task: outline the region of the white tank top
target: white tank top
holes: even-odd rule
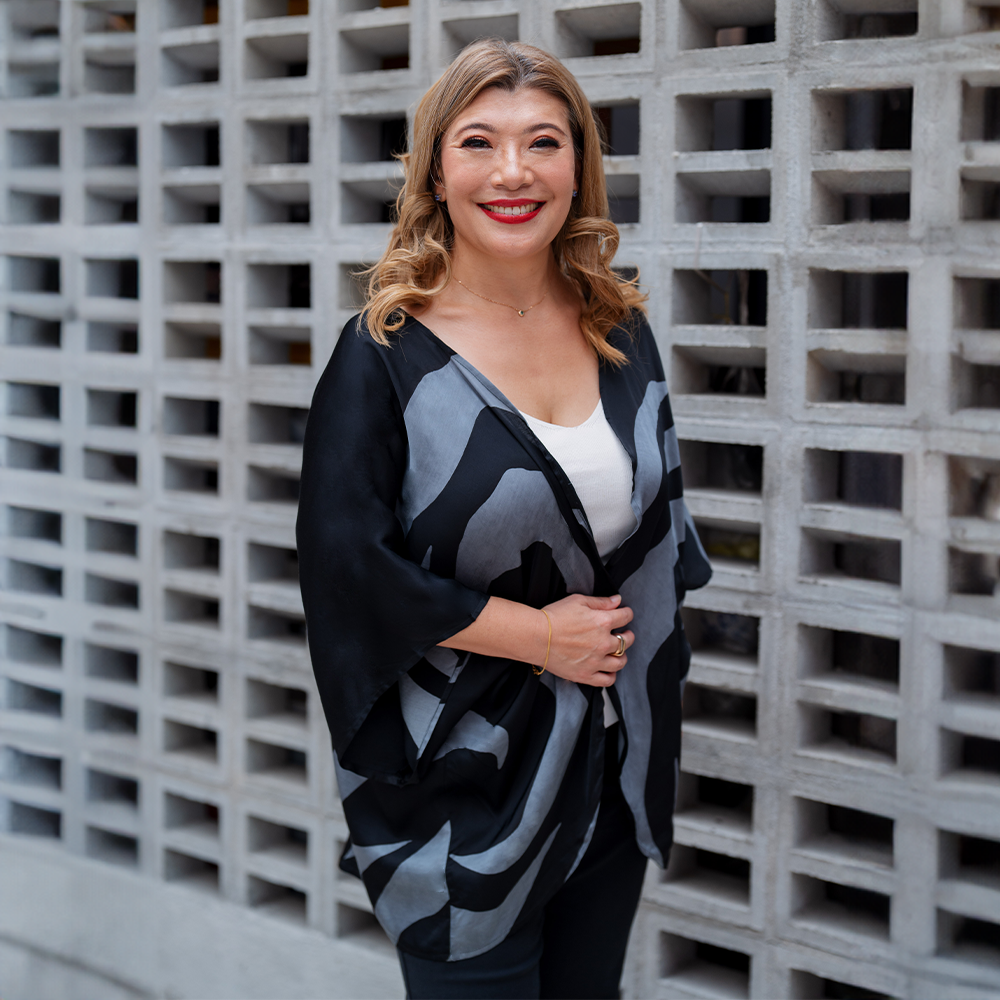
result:
[[[523,412],[526,423],[568,476],[584,508],[601,558],[606,559],[636,527],[636,519],[631,507],[633,480],[631,459],[607,420],[601,400],[591,415],[583,424],[571,427],[548,423]],[[604,703],[604,723],[606,728],[619,720],[606,691],[602,691]]]

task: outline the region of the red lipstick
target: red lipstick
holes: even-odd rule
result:
[[[516,224],[526,222],[536,217],[544,205],[544,202],[540,202],[533,199],[521,198],[523,199],[495,199],[488,203],[479,204],[480,209],[490,218],[496,221],[507,224]],[[493,210],[497,208],[513,208],[537,203],[538,207],[532,211],[520,214],[510,214]]]

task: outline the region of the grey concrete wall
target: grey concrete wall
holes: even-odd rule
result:
[[[344,827],[302,636],[292,534],[303,412],[340,327],[358,304],[350,273],[384,246],[398,123],[459,47],[484,33],[534,41],[564,56],[610,127],[609,187],[622,232],[621,264],[639,266],[671,382],[690,505],[717,567],[712,586],[692,596],[687,616],[695,652],[687,699],[676,851],[668,873],[650,872],[627,966],[630,997],[825,997],[862,989],[887,996],[984,1000],[1000,991],[1000,87],[998,7],[964,0],[640,0],[627,3],[429,0],[383,9],[364,0],[222,0],[217,9],[201,0],[6,0],[0,7],[0,257],[0,846],[0,944],[5,996],[84,995],[99,976],[107,995],[390,995],[402,989],[360,886],[336,874]]]

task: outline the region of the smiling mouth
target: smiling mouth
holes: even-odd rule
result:
[[[520,216],[535,212],[542,207],[543,202],[530,202],[513,206],[487,203],[480,205],[484,210],[493,214],[499,214],[513,216]]]

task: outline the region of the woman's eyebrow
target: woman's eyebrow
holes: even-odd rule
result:
[[[544,122],[529,127],[523,130],[522,134],[530,134],[538,131],[549,130],[555,131],[564,136],[566,135],[565,131],[559,126],[553,123],[548,123]],[[471,123],[462,127],[458,130],[457,135],[460,135],[468,131],[479,131],[489,133],[494,133],[498,130],[488,123]]]

